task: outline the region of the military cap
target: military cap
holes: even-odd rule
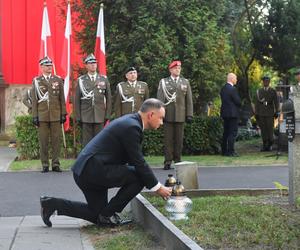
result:
[[[39,60],[39,63],[42,67],[42,65],[47,66],[52,66],[53,64],[51,59],[47,56]]]
[[[170,69],[177,66],[181,66],[181,62],[182,61],[176,60],[174,61],[173,61],[169,64],[168,68]]]
[[[270,80],[270,77],[268,76],[264,76],[260,79],[265,80]]]
[[[135,67],[129,67],[125,70],[125,74],[126,74],[131,71],[137,71]]]
[[[84,63],[86,64],[93,63],[97,63],[97,62],[96,58],[93,53],[90,54],[85,58]]]

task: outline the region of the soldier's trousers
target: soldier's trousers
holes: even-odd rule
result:
[[[269,147],[273,145],[274,139],[273,135],[274,133],[274,120],[273,116],[259,116],[259,125],[261,130],[261,134],[263,142],[263,146],[265,147]]]
[[[184,123],[182,122],[165,122],[163,126],[164,130],[164,142],[165,164],[171,164],[173,159],[175,163],[181,161],[181,156],[183,144],[184,128]]]
[[[86,146],[89,141],[103,129],[104,123],[82,123],[82,141],[83,147]]]
[[[55,122],[40,122],[40,124],[38,130],[39,140],[40,150],[40,154],[42,165],[42,166],[47,167],[49,167],[49,139],[50,137],[52,152],[52,167],[60,165],[59,158],[60,153],[60,149],[61,125],[59,121]]]

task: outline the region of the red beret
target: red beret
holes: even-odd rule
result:
[[[181,66],[181,61],[173,61],[169,64],[168,68],[170,69],[177,66]]]

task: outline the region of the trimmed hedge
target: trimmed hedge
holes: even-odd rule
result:
[[[28,159],[39,159],[39,150],[38,131],[32,123],[32,115],[25,115],[23,116],[17,116],[15,124],[16,128],[17,150],[19,154],[19,158],[23,160]],[[70,125],[71,127],[69,131],[65,132],[66,142],[66,150],[63,146],[62,138],[61,141],[61,156],[64,156],[66,158],[75,156],[75,154],[81,150],[80,137],[80,129],[77,125],[76,134],[76,151],[74,148],[73,143],[74,139],[73,138],[73,134],[72,119],[70,119]],[[51,157],[51,151],[50,154]]]
[[[222,136],[223,130],[222,119],[219,117],[214,117],[194,116],[192,124],[185,124],[184,133],[183,150],[183,154],[189,155],[202,154],[215,154],[219,152],[220,144]],[[143,153],[146,155],[163,155],[163,129],[161,128],[154,131],[145,131],[144,135],[143,146]]]
[[[191,124],[186,124],[184,133],[185,133],[183,145],[183,154],[189,155],[200,154],[214,154],[219,152],[219,147],[222,135],[223,128],[222,125],[222,120],[218,117],[208,117],[196,116]],[[16,127],[17,149],[21,159],[39,159],[39,147],[37,130],[32,123],[32,118],[29,114],[25,116],[18,116],[16,119]],[[145,155],[163,155],[163,129],[161,128],[157,130],[145,130],[142,148]],[[62,143],[61,146],[61,156],[68,157],[76,157],[76,153],[80,152],[81,148],[80,137],[80,129],[77,125],[76,136],[76,150],[74,150],[73,143],[73,135],[72,118],[71,121],[71,128],[69,131],[65,132],[67,148],[65,150]]]

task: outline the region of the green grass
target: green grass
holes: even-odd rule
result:
[[[292,211],[269,201],[275,198],[257,197],[245,197],[247,196],[233,197],[218,196],[214,197],[193,198],[193,208],[189,215],[189,220],[185,221],[178,221],[174,223],[176,226],[205,249],[299,249],[300,243],[300,211]],[[157,197],[151,197],[150,201],[166,216],[164,208],[165,201]]]
[[[188,161],[197,162],[199,166],[234,166],[257,165],[283,165],[287,164],[288,159],[286,154],[282,155],[277,160],[275,156],[271,157],[266,157],[272,153],[250,153],[243,155],[239,157],[225,157],[218,155],[211,155],[189,156],[183,156],[181,160]],[[23,160],[21,161],[15,161],[11,163],[10,167],[10,171],[26,171],[41,170],[41,164],[40,160]],[[162,167],[164,159],[163,156],[149,156],[145,157],[150,166],[157,167]],[[61,168],[65,170],[69,170],[75,160],[73,159],[61,159]]]
[[[21,161],[13,161],[9,167],[10,171],[37,171],[41,170],[42,167],[41,162],[40,160],[23,160]],[[74,163],[74,159],[60,159],[61,167],[64,170],[69,170],[73,163]]]
[[[236,147],[237,151],[240,155],[240,157],[226,157],[219,155],[206,155],[186,156],[182,156],[182,161],[188,161],[197,162],[199,166],[234,166],[257,165],[286,165],[288,162],[288,158],[287,153],[282,153],[278,159],[275,155],[277,151],[269,152],[259,152],[261,142],[261,138],[256,138],[251,140],[245,141],[240,141],[236,143]],[[41,170],[41,164],[40,160],[24,160],[22,161],[15,161],[11,163],[10,168],[11,171]],[[145,159],[151,166],[156,167],[163,167],[164,157],[162,156],[146,156]],[[71,167],[74,162],[74,159],[61,159],[61,165],[62,169],[67,170]]]
[[[104,228],[98,227],[93,225],[84,227],[80,230],[86,234],[87,234],[93,245],[96,250],[134,250],[138,249],[151,250],[162,249],[160,245],[158,244],[156,239],[148,233],[144,232],[141,227],[135,224],[132,224],[113,228]]]

